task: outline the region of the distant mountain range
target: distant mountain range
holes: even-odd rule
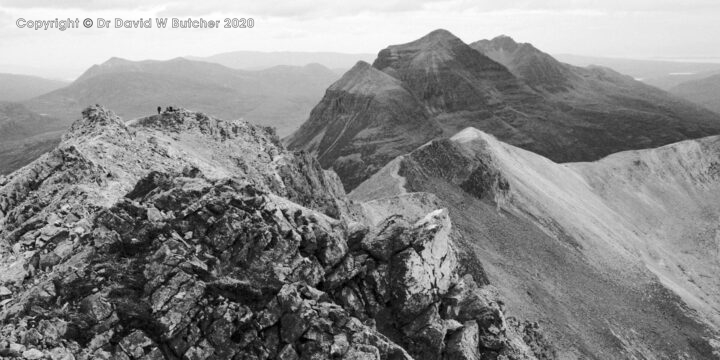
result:
[[[578,66],[587,66],[594,65],[612,68],[616,71],[633,77],[648,84],[667,90],[683,82],[691,80],[703,78],[715,74],[720,73],[720,63],[714,62],[667,61],[661,60],[648,60],[596,57],[565,54],[555,54],[555,58],[566,63]]]
[[[366,54],[362,53],[354,54],[330,52],[293,52],[289,51],[269,52],[247,51],[234,51],[205,57],[187,56],[185,58],[192,60],[211,62],[220,64],[231,68],[249,70],[265,69],[280,65],[299,66],[304,66],[308,64],[315,63],[320,64],[331,69],[342,69],[346,70],[350,68],[358,61],[370,61],[376,56],[373,54]]]
[[[684,82],[668,90],[672,93],[701,105],[718,113],[720,113],[720,74],[703,78]]]
[[[143,61],[137,62],[114,58],[90,68],[71,84],[57,89],[49,88],[40,95],[17,103],[5,103],[0,109],[0,173],[8,173],[28,163],[59,142],[59,135],[76,119],[82,108],[92,104],[108,104],[127,120],[154,113],[159,105],[164,109],[168,106],[182,107],[214,114],[225,119],[242,119],[259,125],[274,127],[280,136],[288,135],[306,120],[312,107],[321,99],[327,87],[338,78],[338,74],[319,64],[310,64],[303,66],[275,66],[264,70],[250,71],[233,69],[217,64],[179,58],[167,61]],[[14,82],[6,90],[20,96],[24,82]]]
[[[117,58],[113,58],[100,65],[94,65],[69,86],[24,102],[32,110],[58,118],[58,122],[47,125],[47,130],[63,129],[75,119],[78,112],[86,105],[100,103],[113,107],[124,118],[131,119],[154,112],[158,106],[181,106],[195,110],[213,113],[225,119],[243,119],[260,125],[276,127],[279,134],[284,135],[293,130],[322,95],[326,87],[336,79],[337,75],[321,65],[313,64],[301,67],[279,66],[260,71],[245,71],[232,69],[216,64],[179,58],[167,61],[147,61],[135,62]]]
[[[0,73],[0,101],[23,101],[41,95],[68,85],[70,83],[57,80],[52,80],[34,76],[12,74]]]
[[[467,45],[448,31],[437,30],[418,40],[405,44],[391,46],[381,51],[372,65],[360,62],[329,88],[324,98],[313,110],[308,121],[285,141],[291,148],[308,150],[317,155],[322,165],[337,171],[349,191],[393,159],[437,138],[448,137],[469,126],[491,133],[506,142],[540,154],[558,162],[595,160],[618,151],[659,146],[676,141],[720,133],[720,116],[699,106],[606,68],[598,67],[581,68],[561,63],[529,44],[519,44],[508,37],[500,37]]]

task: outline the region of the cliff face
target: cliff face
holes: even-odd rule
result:
[[[221,121],[201,114],[182,111],[144,118],[125,125],[111,111],[91,106],[64,137],[58,148],[0,182],[0,355],[9,357],[78,359],[95,358],[132,359],[190,358],[281,359],[478,359],[488,357],[549,358],[555,355],[535,324],[504,318],[503,302],[478,269],[463,266],[454,246],[454,232],[447,209],[433,208],[371,220],[370,205],[349,203],[336,177],[322,170],[312,156],[285,152],[270,131],[243,123]]]
[[[447,208],[458,235],[456,243],[459,257],[480,262],[488,281],[498,285],[510,315],[539,320],[562,358],[718,358],[719,321],[716,310],[719,300],[718,283],[713,275],[717,270],[717,233],[720,150],[720,137],[711,137],[672,144],[661,148],[617,153],[595,162],[559,164],[541,156],[501,142],[492,136],[470,127],[449,139],[434,141],[395,161],[355,189],[349,196],[356,200],[371,201],[385,213],[398,212],[420,206],[387,201],[388,197],[415,192],[433,192],[438,200],[432,206]]]

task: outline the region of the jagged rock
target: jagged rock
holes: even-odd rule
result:
[[[51,350],[49,355],[51,360],[75,360],[75,356],[68,350],[66,348],[60,347],[56,347]]]
[[[154,207],[150,207],[147,211],[147,216],[149,221],[154,222],[158,222],[162,221],[164,217],[158,209]]]
[[[299,357],[292,345],[288,344],[279,352],[278,357],[279,360],[299,360]]]
[[[39,266],[40,269],[44,270],[48,270],[60,262],[61,258],[56,253],[52,252],[51,253],[45,254],[40,255]]]
[[[40,359],[44,357],[44,353],[42,351],[35,349],[30,349],[23,352],[22,355],[24,359],[35,360]]]
[[[0,356],[1,356],[9,358],[14,358],[21,357],[21,353],[13,349],[7,348],[0,348]]]
[[[480,360],[481,356],[478,349],[478,326],[476,321],[467,321],[460,329],[449,336],[448,343],[445,351],[444,358],[450,360],[450,359],[465,360]]]
[[[18,186],[0,188],[0,200],[9,211],[0,235],[9,244],[18,245],[17,259],[0,262],[2,270],[23,270],[10,276],[0,271],[0,280],[12,282],[13,304],[0,310],[2,335],[27,347],[12,350],[18,353],[35,348],[47,349],[51,358],[159,359],[163,358],[310,359],[342,358],[347,359],[441,359],[448,334],[459,331],[460,314],[481,325],[483,306],[493,307],[490,301],[470,301],[476,288],[461,292],[447,211],[436,210],[413,224],[395,215],[377,226],[361,223],[345,212],[342,188],[309,157],[298,157],[276,148],[272,155],[259,148],[277,146],[259,130],[246,124],[226,124],[198,114],[182,111],[167,118],[159,117],[125,125],[102,108],[90,108],[54,153],[11,176],[9,182]],[[159,155],[136,147],[132,139],[155,136],[155,148],[182,139],[186,131],[232,149],[239,143],[260,160],[247,161],[233,178],[215,168],[201,170],[196,162],[177,171],[161,163],[172,160],[172,168],[186,163],[172,157],[173,149]],[[483,327],[484,336],[497,336],[505,349],[511,343],[490,327]],[[108,162],[96,157],[99,149],[124,161]],[[137,164],[124,147],[148,156]],[[456,302],[447,303],[456,292]],[[158,167],[152,172],[144,165]]]
[[[145,349],[154,345],[154,342],[146,336],[144,332],[140,330],[136,330],[129,335],[124,338],[119,344],[122,350],[128,355],[134,358],[141,358],[145,353]]]

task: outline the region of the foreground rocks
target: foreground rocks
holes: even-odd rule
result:
[[[3,216],[2,248],[4,258],[0,275],[0,356],[33,359],[428,359],[519,359],[550,358],[554,355],[535,326],[504,318],[502,304],[489,286],[479,286],[470,275],[460,273],[447,211],[440,208],[415,221],[396,214],[374,226],[343,212],[344,196],[337,194],[312,158],[289,162],[278,172],[282,189],[242,178],[217,178],[189,165],[181,171],[149,171],[130,186],[120,187],[107,178],[92,182],[99,166],[109,166],[80,151],[77,159],[58,158],[52,167],[43,162],[35,184],[0,188],[9,215]],[[127,190],[110,205],[95,202],[91,195],[112,187]],[[318,203],[300,184],[326,184],[315,188],[333,201]],[[262,161],[245,170],[246,175],[264,169]],[[33,197],[47,202],[33,205],[24,200]],[[131,136],[143,137],[140,129]]]

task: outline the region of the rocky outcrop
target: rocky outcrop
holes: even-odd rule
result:
[[[503,316],[502,303],[489,285],[476,283],[458,262],[448,210],[438,209],[418,218],[393,215],[377,223],[353,214],[340,184],[308,155],[285,152],[267,130],[240,123],[229,123],[186,111],[125,123],[100,106],[87,109],[55,151],[0,182],[2,212],[0,238],[0,357],[83,359],[446,359],[464,351],[485,358],[552,358],[552,348],[532,347],[530,339],[547,346],[537,328],[520,328]],[[231,162],[233,149],[243,149],[244,163]],[[201,137],[202,147],[190,149],[191,139]]]
[[[249,358],[310,359],[314,358],[439,359],[456,350],[445,345],[446,338],[462,338],[461,345],[483,354],[522,354],[531,359],[534,354],[512,343],[514,329],[506,325],[499,303],[486,295],[468,276],[460,278],[450,236],[450,225],[446,210],[437,210],[411,226],[397,216],[372,229],[355,224],[348,225],[244,184],[229,180],[210,182],[197,173],[178,177],[154,172],[110,209],[98,210],[85,231],[73,236],[70,243],[50,241],[40,249],[37,269],[9,285],[15,294],[0,313],[8,354],[15,349],[30,349],[45,357],[56,353],[77,358]],[[478,336],[455,335],[472,331]]]

